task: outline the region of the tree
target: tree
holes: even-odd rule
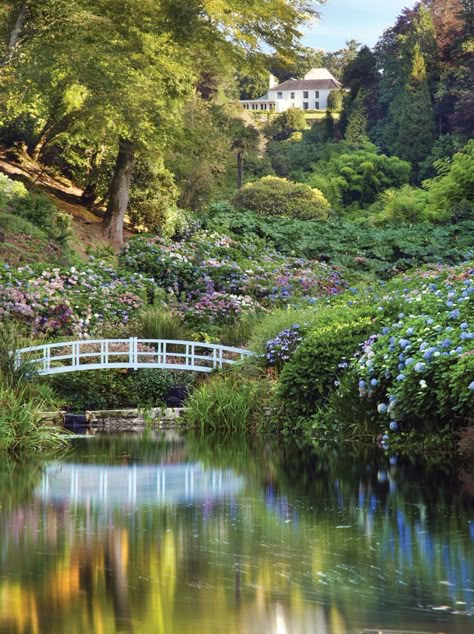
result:
[[[328,53],[324,56],[322,65],[326,68],[338,79],[342,79],[346,67],[350,62],[354,60],[357,55],[357,52],[360,46],[360,43],[353,39],[346,42],[346,47],[333,52]]]
[[[350,144],[357,147],[363,140],[367,138],[367,118],[366,109],[364,101],[365,94],[363,90],[360,89],[351,107],[345,133],[345,140]]]
[[[236,181],[237,189],[239,189],[243,186],[244,176],[244,158],[246,154],[257,151],[259,142],[259,132],[254,126],[248,126],[238,123],[236,133],[232,144],[232,148],[235,152],[236,156],[237,170],[237,177]]]
[[[205,2],[201,0],[128,0],[126,13],[121,0],[45,0],[41,3],[25,0],[26,18],[19,21],[19,29],[12,28],[18,18],[22,3],[11,0],[2,18],[2,24],[9,24],[9,34],[15,33],[14,55],[6,54],[1,81],[7,92],[3,105],[12,117],[22,113],[32,121],[34,130],[30,151],[35,155],[62,135],[78,134],[92,146],[104,143],[117,154],[110,180],[105,226],[106,237],[120,245],[136,154],[163,153],[177,134],[185,104],[202,77],[201,71],[208,59],[218,59],[223,66],[233,66],[251,49],[258,51],[265,45],[281,52],[292,48],[299,34],[298,26],[316,13],[313,0],[264,0]],[[72,88],[83,98],[67,108]]]
[[[423,56],[421,52],[420,47],[417,43],[414,48],[411,72],[400,103],[399,130],[396,145],[396,154],[416,167],[430,153],[434,140],[434,122],[432,105],[427,81],[426,68]]]

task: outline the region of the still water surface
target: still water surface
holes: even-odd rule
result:
[[[73,450],[60,462],[20,465],[2,461],[0,468],[0,634],[21,634],[222,634],[345,634],[375,631],[469,634],[474,633],[474,475],[467,466],[418,464],[377,453],[304,451],[268,443],[159,436],[154,438],[93,438],[76,440]]]

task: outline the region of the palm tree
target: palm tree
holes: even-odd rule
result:
[[[237,167],[237,189],[241,188],[243,184],[244,172],[244,156],[250,152],[256,152],[259,144],[259,131],[254,127],[241,124],[234,135],[232,146],[232,149],[236,151]]]

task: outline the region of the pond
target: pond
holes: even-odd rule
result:
[[[334,634],[389,631],[440,634],[471,634],[474,630],[474,475],[467,465],[419,463],[375,451],[313,450],[279,445],[271,440],[254,441],[188,436],[184,438],[172,434],[140,437],[94,437],[77,439],[71,451],[60,461],[23,465],[3,460],[0,469],[0,632],[52,634],[130,633],[143,634]]]

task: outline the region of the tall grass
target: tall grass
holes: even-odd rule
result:
[[[45,423],[42,419],[42,412],[55,408],[58,404],[56,396],[50,387],[44,384],[35,376],[31,366],[28,362],[17,365],[12,351],[23,346],[27,343],[18,330],[12,322],[3,322],[0,326],[0,450],[7,450],[17,454],[30,454],[34,452],[58,449],[66,443],[63,430]]]
[[[266,381],[251,379],[245,379],[232,375],[217,375],[194,390],[185,403],[185,421],[193,427],[202,431],[215,431],[230,432],[247,431],[257,426],[261,420],[269,388]]]
[[[39,396],[32,397],[29,389],[25,386],[14,388],[0,384],[0,450],[6,450],[19,454],[26,454],[41,451],[45,451],[62,448],[67,442],[63,430],[42,421],[42,412],[48,409],[49,404]]]
[[[185,340],[190,337],[190,333],[179,316],[158,306],[151,306],[144,309],[140,314],[138,318],[138,326],[139,334],[142,338],[151,339]]]

